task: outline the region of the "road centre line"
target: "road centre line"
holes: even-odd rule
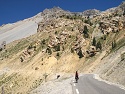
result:
[[[76,86],[75,83],[74,86]]]
[[[79,94],[78,88],[77,90],[76,88],[76,93]]]

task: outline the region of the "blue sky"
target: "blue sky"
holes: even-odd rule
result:
[[[11,23],[28,18],[33,16],[47,8],[51,8],[55,6],[59,6],[61,8],[65,10],[68,10],[72,12],[81,12],[88,9],[97,9],[102,11],[107,9],[110,8],[118,6],[123,1],[125,0],[0,0],[0,27],[3,24]]]

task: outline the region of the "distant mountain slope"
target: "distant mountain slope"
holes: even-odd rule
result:
[[[100,11],[95,9],[90,9],[92,10],[87,10],[83,12],[83,15],[86,16],[92,16],[90,15],[94,16],[92,15],[97,15],[101,13]]]
[[[38,24],[37,23],[42,20],[42,16],[41,18],[40,14],[37,14],[37,15],[28,19],[22,20],[24,21],[19,21],[15,23],[9,24],[4,25],[0,27],[0,43],[3,43],[1,42],[6,41],[6,43],[9,43],[14,41],[15,40],[21,39],[27,37],[36,33],[37,33]]]

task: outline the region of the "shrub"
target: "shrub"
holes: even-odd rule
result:
[[[71,53],[74,53],[74,49],[72,47],[71,49]]]
[[[84,34],[85,39],[86,38],[89,38],[89,34]]]
[[[89,36],[88,31],[89,33],[87,26],[84,26],[84,30],[83,33],[85,38],[88,38]]]
[[[103,39],[106,40],[106,35],[104,35]]]
[[[20,61],[23,62],[25,60],[21,57],[20,56]]]
[[[55,32],[56,36],[58,33],[56,30]]]
[[[122,55],[121,53],[121,61],[125,60],[125,51]]]
[[[34,46],[34,51],[36,51],[36,46]]]
[[[69,35],[69,38],[71,38],[71,35]]]
[[[86,34],[88,33],[88,29],[87,26],[84,26],[84,30],[83,33]]]
[[[41,42],[41,46],[43,44],[45,44],[46,40],[44,38]]]
[[[80,49],[78,53],[79,57],[80,58],[84,57],[83,56],[82,50]]]
[[[114,49],[117,45],[115,39],[112,43],[112,49]]]
[[[96,46],[96,40],[94,36],[92,43],[93,46]]]
[[[59,57],[60,56],[59,52],[55,55]]]
[[[88,19],[83,22],[86,23],[90,25],[91,27],[93,25],[90,20],[91,19]]]
[[[2,51],[3,50],[0,46],[0,51]]]
[[[3,41],[2,45],[4,50],[5,48],[6,50],[6,41]]]
[[[27,49],[28,49],[28,50],[33,48],[33,46],[34,45],[30,44]]]
[[[47,48],[46,50],[46,54],[47,53],[51,55],[52,53],[51,49],[49,48]]]
[[[36,67],[35,66],[35,70],[38,70],[40,68]]]
[[[98,49],[102,50],[102,46],[100,41],[99,41],[96,46],[96,49],[100,48]]]
[[[60,51],[60,44],[59,44],[55,46],[54,47],[55,51]]]

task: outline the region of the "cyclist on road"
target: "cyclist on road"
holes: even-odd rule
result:
[[[78,76],[78,72],[76,70],[75,76],[76,84],[78,81],[79,77]]]

